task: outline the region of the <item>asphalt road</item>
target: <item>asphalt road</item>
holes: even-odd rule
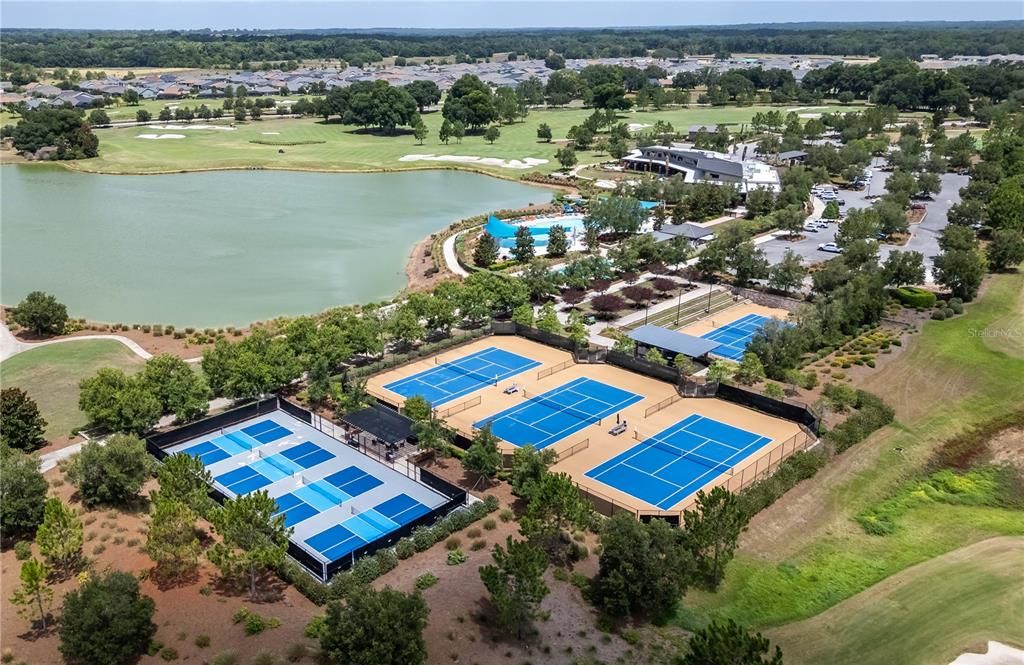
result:
[[[947,224],[947,214],[950,207],[960,201],[958,190],[967,184],[969,177],[952,174],[944,174],[940,176],[942,188],[932,201],[926,201],[926,216],[920,224],[911,225],[911,239],[903,246],[881,244],[879,255],[883,261],[892,250],[917,251],[923,254],[930,281],[930,268],[933,258],[939,251],[937,239],[940,232]],[[794,241],[778,238],[759,244],[771,264],[779,262],[786,250],[793,250],[803,258],[805,264],[829,259],[836,255],[816,249],[819,244],[834,241],[839,225],[834,223],[817,232],[804,232],[804,239]],[[871,203],[865,196],[884,194],[884,184],[888,174],[872,166],[873,177],[871,187],[862,191],[840,190],[839,196],[846,201],[845,210],[870,207]]]

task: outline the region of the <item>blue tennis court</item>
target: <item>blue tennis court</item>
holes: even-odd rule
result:
[[[435,407],[541,365],[541,363],[495,347],[490,347],[459,359],[441,364],[433,368],[385,385],[384,388],[406,398],[416,395],[422,396],[430,405]]]
[[[585,473],[585,475],[664,510],[670,508],[702,488],[723,473],[732,473],[734,466],[771,441],[771,439],[697,414],[692,415]]]
[[[743,317],[703,335],[703,339],[719,342],[720,346],[711,351],[712,354],[736,361],[742,360],[747,346],[753,337],[772,317],[755,314],[749,314]]]
[[[532,445],[537,449],[542,449],[641,400],[642,396],[585,377],[580,378],[540,395],[522,394],[526,399],[519,404],[475,423],[474,427],[481,428],[489,424],[496,436],[516,446]]]
[[[714,355],[734,361],[741,361],[747,345],[751,343],[751,339],[770,321],[772,317],[764,317],[758,314],[749,314],[699,337],[718,342],[722,345],[711,351]]]

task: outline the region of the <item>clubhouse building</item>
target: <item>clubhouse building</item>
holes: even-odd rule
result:
[[[687,183],[710,182],[732,184],[743,194],[759,188],[778,193],[781,188],[779,175],[776,169],[761,161],[752,159],[737,159],[727,154],[713,151],[658,145],[651,145],[634,150],[622,160],[624,167],[634,170],[669,176],[681,175]]]

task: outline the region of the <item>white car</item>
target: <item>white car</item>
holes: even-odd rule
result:
[[[836,243],[832,242],[824,243],[818,245],[818,250],[821,251],[839,254],[843,251]]]
[[[812,222],[806,222],[803,226],[804,231],[817,233],[819,230],[819,226]]]

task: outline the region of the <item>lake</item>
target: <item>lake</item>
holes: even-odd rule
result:
[[[0,274],[2,303],[13,306],[33,289],[54,293],[74,316],[115,323],[158,323],[207,327],[241,325],[278,316],[314,313],[333,306],[377,301],[394,297],[406,284],[404,266],[417,241],[463,217],[550,200],[550,193],[533,186],[465,172],[443,170],[372,174],[326,174],[277,171],[237,171],[141,176],[81,174],[50,166],[5,166],[0,169]]]

